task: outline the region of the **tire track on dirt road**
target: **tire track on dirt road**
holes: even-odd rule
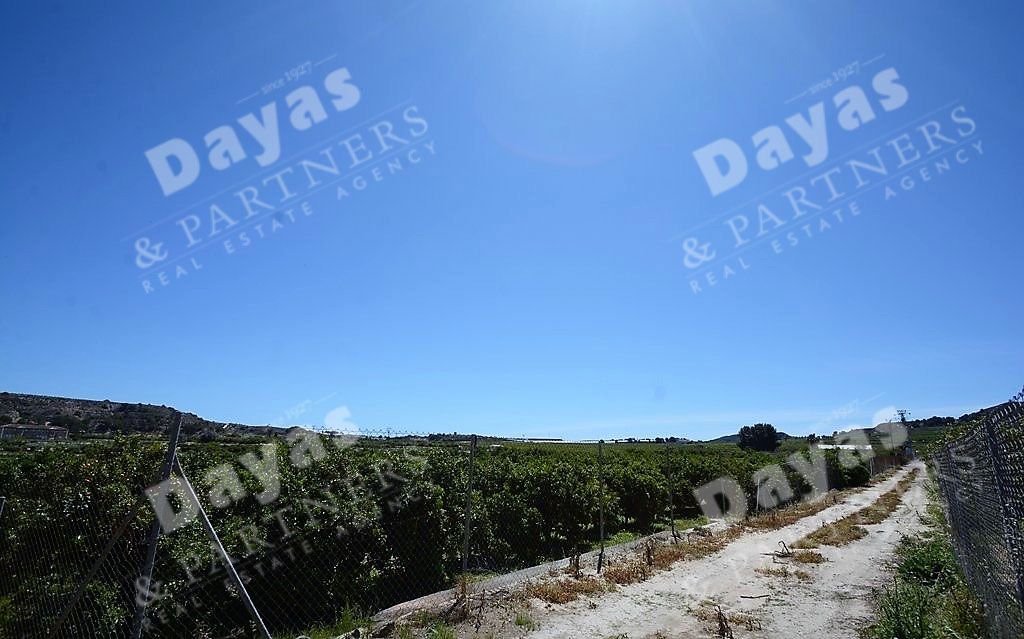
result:
[[[828,522],[834,522],[870,504],[915,469],[924,470],[924,463],[916,462],[880,484],[851,495],[838,504],[776,531],[744,534],[716,554],[695,561],[683,562],[640,583],[630,584],[595,599],[581,600],[563,605],[534,606],[532,613],[537,629],[526,635],[532,639],[546,639],[617,636],[624,634],[633,639],[652,637],[676,638],[710,636],[707,623],[694,616],[704,602],[717,602],[725,613],[749,620],[751,624],[733,623],[735,637],[777,637],[817,639],[845,639],[858,637],[858,629],[871,617],[870,591],[886,582],[893,552],[901,537],[922,529],[919,511],[925,510],[924,471],[919,474],[894,513],[881,523],[865,526],[869,535],[845,546],[816,548],[828,561],[817,565],[796,565],[811,575],[809,580],[760,574],[754,569],[776,567],[770,554],[779,549],[779,540],[789,545]]]

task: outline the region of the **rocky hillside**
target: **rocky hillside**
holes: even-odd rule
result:
[[[99,401],[1,392],[0,397],[0,423],[43,424],[47,423],[68,428],[71,432],[96,434],[113,433],[160,433],[172,426],[177,418],[178,412],[171,407],[136,403],[127,403],[104,400]],[[269,427],[258,427],[209,421],[187,412],[184,427],[185,434],[203,433],[208,435],[239,434],[264,434],[270,431]]]

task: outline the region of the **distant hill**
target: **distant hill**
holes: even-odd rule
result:
[[[172,426],[178,413],[174,408],[163,405],[119,402],[108,400],[90,400],[0,392],[0,424],[51,424],[68,428],[70,432],[79,434],[162,433]],[[958,418],[935,416],[923,419],[909,420],[910,436],[915,445],[937,441],[952,429],[964,427],[982,418],[986,413],[1002,408],[1004,403],[963,415]],[[211,437],[228,435],[241,436],[281,434],[285,429],[268,426],[256,426],[207,420],[186,412],[185,434]],[[713,444],[738,444],[740,435],[736,433],[698,442]],[[779,441],[796,438],[780,431],[777,435]],[[636,442],[663,442],[667,439],[622,440]],[[873,429],[861,429],[871,437],[878,438]],[[668,438],[667,441],[691,442],[684,438]],[[832,437],[823,434],[823,439],[827,441]]]
[[[1009,403],[1003,403],[990,407],[984,408],[956,417],[945,417],[935,416],[923,419],[907,420],[908,437],[915,449],[920,453],[926,453],[940,442],[950,436],[956,436],[959,430],[966,429],[980,421],[990,412],[1005,408]],[[840,434],[861,430],[873,441],[879,440],[879,428],[889,424],[879,424],[873,429],[852,429],[845,431],[840,431]]]
[[[946,429],[963,424],[975,422],[991,412],[1006,408],[1010,402],[1005,402],[991,407],[980,409],[971,413],[964,414],[957,418],[951,417],[941,417],[935,416],[924,419],[908,420],[907,423],[911,429]]]
[[[128,403],[105,400],[88,400],[2,392],[0,396],[0,424],[18,423],[23,424],[50,424],[68,428],[71,433],[103,434],[126,433],[163,433],[176,422],[178,412],[171,407],[137,403]],[[222,435],[227,434],[244,435],[267,434],[280,430],[267,427],[209,421],[190,413],[185,413],[186,418],[183,430],[186,434]]]
[[[975,422],[985,416],[989,412],[1006,407],[1006,402],[957,417],[943,417],[937,416],[906,421],[910,431],[910,438],[916,445],[920,443],[928,443],[939,438],[951,429],[962,427]],[[739,434],[735,433],[709,440],[705,440],[701,443],[718,444],[739,444]],[[850,433],[859,430],[864,432],[871,438],[877,439],[879,436],[875,429],[880,424],[870,428],[856,428],[839,431],[835,434]],[[779,441],[797,438],[779,431],[778,436]],[[832,435],[817,433],[825,442],[832,441]]]

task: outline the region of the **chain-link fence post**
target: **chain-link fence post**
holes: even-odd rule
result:
[[[599,536],[600,550],[598,558],[597,572],[600,574],[603,568],[604,563],[605,545],[605,496],[603,454],[603,449],[604,439],[598,441],[597,455],[598,467],[599,489]]]
[[[676,520],[674,512],[674,496],[672,466],[672,443],[666,443],[666,459],[665,472],[667,484],[667,489],[669,513],[669,524],[671,539],[674,541],[679,537],[676,529]]]
[[[1010,553],[1015,573],[1017,593],[1017,602],[1021,609],[1022,616],[1024,616],[1024,568],[1022,568],[1020,540],[1021,534],[1020,527],[1024,524],[1016,510],[1013,497],[1006,488],[1007,478],[1004,464],[1005,458],[1005,452],[1000,449],[993,424],[994,418],[988,415],[984,421],[984,432],[991,453],[995,482],[1003,517],[1003,523],[1005,542]]]
[[[129,512],[120,522],[108,540],[103,550],[79,582],[77,587],[68,599],[50,630],[50,635],[54,635],[65,623],[110,554],[139,514],[145,501],[140,494]],[[159,520],[154,520],[148,538],[147,557],[142,569],[140,580],[135,584],[148,584],[151,579],[156,552],[156,544],[160,529]],[[179,419],[171,431],[165,459],[159,479],[164,480],[169,476],[175,453],[180,430],[184,417],[179,415]],[[140,595],[136,595],[136,609],[132,627],[132,636],[137,639],[141,636],[144,624],[146,600]]]
[[[181,478],[183,487],[188,498],[194,502],[197,514],[211,541],[211,547],[217,554],[223,563],[227,573],[255,626],[255,630],[262,639],[272,639],[270,634],[245,585],[234,566],[234,562],[226,550],[196,494],[177,457],[173,457],[172,461],[173,467]]]
[[[472,495],[474,487],[474,473],[477,444],[477,435],[472,435],[470,442],[470,447],[467,485],[464,516],[464,525],[462,551],[462,563],[461,567],[463,573],[467,572],[468,566],[472,520]]]
[[[56,632],[63,626],[80,600],[86,589],[97,575],[100,569],[118,542],[141,511],[144,503],[143,498],[137,498],[134,506],[121,521],[109,539],[103,550],[94,562],[86,574],[80,580],[76,589],[65,604],[56,621],[50,630],[49,636],[56,636]]]
[[[755,498],[754,510],[755,514],[759,513],[761,509],[761,492],[762,486],[764,482],[756,474],[754,477],[756,491]],[[751,518],[748,514],[747,519]]]
[[[145,561],[137,584],[145,588],[149,588],[153,573],[157,549],[157,544],[161,529],[160,519],[154,519],[151,525],[147,539],[147,552]],[[177,422],[171,429],[164,461],[158,481],[166,481],[169,477],[176,458],[176,452],[184,419],[184,415],[179,414]],[[132,638],[137,639],[141,637],[145,623],[145,611],[147,604],[146,598],[139,593],[136,598],[136,609],[132,627]]]

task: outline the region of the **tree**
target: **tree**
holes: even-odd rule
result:
[[[776,450],[779,444],[775,427],[770,424],[759,423],[752,426],[746,426],[742,427],[739,434],[740,438],[739,443],[740,447],[760,451],[772,451]]]

